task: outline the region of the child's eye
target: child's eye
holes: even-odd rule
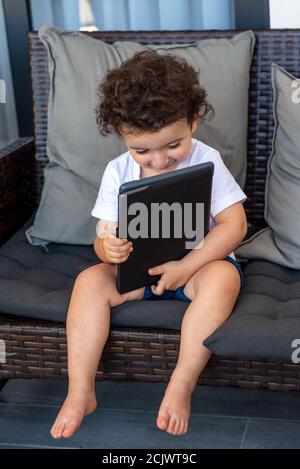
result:
[[[168,146],[169,149],[173,149],[177,148],[180,144],[181,143],[176,143],[176,144],[172,146]],[[141,154],[141,155],[146,153],[149,151],[147,150],[140,151],[136,150],[136,153]]]
[[[170,149],[174,149],[177,148],[180,144],[181,143],[176,143],[175,145],[167,147]]]

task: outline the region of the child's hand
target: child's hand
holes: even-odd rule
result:
[[[110,236],[103,239],[103,244],[102,244],[104,252],[108,262],[117,264],[126,261],[133,249],[132,244],[133,243],[123,238],[118,238]]]
[[[164,290],[175,290],[181,286],[185,285],[189,278],[183,269],[181,261],[170,261],[160,265],[148,269],[148,274],[153,275],[162,274],[156,285],[151,285],[152,292],[156,295],[162,295],[164,292]]]

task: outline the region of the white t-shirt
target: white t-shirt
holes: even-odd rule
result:
[[[243,202],[248,198],[225,165],[218,151],[196,139],[192,137],[192,143],[190,152],[187,158],[176,167],[176,170],[183,168],[210,161],[214,163],[214,171],[212,185],[212,193],[210,223],[210,229],[216,225],[215,218],[217,214],[233,204],[239,202]],[[130,152],[127,151],[109,162],[106,167],[102,179],[97,199],[91,215],[99,219],[118,222],[118,192],[121,184],[140,178],[140,165],[133,158]],[[230,255],[234,260],[235,258],[233,251]]]

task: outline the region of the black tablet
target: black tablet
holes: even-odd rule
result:
[[[117,237],[126,238],[133,242],[133,250],[126,261],[117,265],[117,288],[121,294],[148,285],[156,283],[161,275],[152,276],[148,275],[148,269],[171,260],[179,260],[202,241],[209,230],[211,200],[212,180],[215,165],[211,162],[204,163],[125,183],[120,186],[118,200],[118,222]]]

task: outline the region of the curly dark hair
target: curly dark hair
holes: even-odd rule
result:
[[[206,100],[207,92],[200,86],[198,72],[181,57],[170,54],[161,55],[151,50],[146,50],[135,54],[133,57],[123,62],[119,68],[109,71],[98,87],[99,102],[95,110],[98,127],[101,135],[106,135],[114,131],[120,136],[122,131],[138,134],[142,132],[154,132],[185,117],[190,127],[194,117],[202,118],[214,110]]]

